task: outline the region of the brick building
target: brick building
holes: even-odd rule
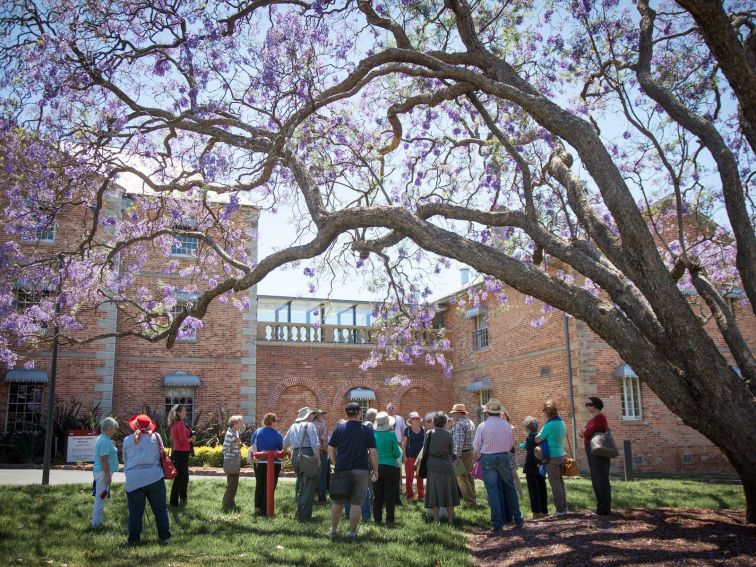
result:
[[[583,323],[552,312],[541,329],[532,328],[531,321],[541,315],[540,306],[510,288],[506,306],[488,305],[464,309],[450,302],[451,295],[439,300],[443,310],[440,322],[451,342],[452,379],[445,379],[438,367],[384,363],[365,373],[358,368],[372,347],[371,304],[363,301],[308,299],[258,295],[254,286],[236,298],[248,301],[249,309],[242,312],[230,303],[213,302],[195,336],[177,342],[172,349],[131,337],[105,340],[59,350],[56,397],[61,401],[78,400],[87,408],[99,404],[100,410],[123,418],[147,406],[158,413],[176,402],[187,404],[194,415],[223,409],[229,414],[240,413],[251,423],[258,423],[266,411],[275,411],[286,428],[300,406],[308,405],[327,410],[330,427],[340,418],[346,401],[382,408],[392,400],[404,416],[410,411],[449,410],[455,401],[474,409],[491,397],[500,398],[518,429],[518,440],[523,437],[519,423],[529,414],[540,418],[543,399],[554,398],[570,429],[571,421],[567,366],[567,332],[569,336],[576,427],[580,428],[588,418],[583,403],[587,395],[600,395],[617,440],[632,441],[635,469],[644,472],[730,472],[730,466],[713,445],[674,416],[606,343],[601,340]],[[0,429],[7,430],[30,428],[39,423],[45,407],[51,353],[33,350],[24,354],[37,363],[34,370],[0,368]],[[187,266],[196,261],[197,240],[185,236],[176,240],[169,259],[155,250],[137,278],[139,285],[152,286],[163,280],[179,290],[188,280],[175,272],[167,274],[163,268],[170,259]],[[61,215],[37,240],[22,245],[43,247],[53,255],[82,228],[81,208]],[[124,318],[111,307],[90,312],[86,321],[87,333],[123,330]],[[256,259],[257,210],[241,206],[232,220],[246,227],[249,238],[245,245],[251,258]],[[753,345],[756,340],[756,322],[748,307],[733,303],[745,337]],[[106,203],[109,210],[120,212],[137,196],[118,186]],[[17,288],[17,303],[23,307],[33,299],[20,283]],[[581,446],[577,449],[578,461],[585,466]],[[712,322],[712,335],[725,347]],[[616,470],[623,466],[622,457],[612,462]]]
[[[453,383],[455,400],[475,408],[491,397],[501,400],[517,429],[516,438],[524,439],[521,423],[528,414],[543,422],[542,404],[548,397],[556,400],[568,431],[569,444],[574,448],[575,441],[571,431],[570,393],[568,385],[567,332],[569,338],[576,431],[591,418],[583,405],[587,397],[595,394],[605,402],[604,410],[619,446],[625,440],[631,441],[634,471],[653,473],[730,473],[734,472],[721,452],[700,433],[682,423],[620,357],[582,321],[564,318],[560,311],[552,311],[541,328],[534,328],[530,322],[543,316],[540,302],[534,302],[515,290],[506,288],[508,301],[504,306],[483,301],[479,307],[460,308],[449,301],[450,296],[441,300],[444,324],[453,337]],[[748,306],[735,301],[732,305],[744,336],[751,346],[756,344],[756,319]],[[707,328],[724,353],[726,346],[714,322],[710,321]],[[581,469],[586,469],[582,438],[577,437],[577,458]],[[624,468],[623,455],[612,461],[613,472],[618,473]]]

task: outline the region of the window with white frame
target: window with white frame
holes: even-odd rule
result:
[[[22,236],[22,240],[29,242],[36,242],[51,243],[55,241],[56,231],[56,226],[55,215],[51,213],[49,214],[38,209],[31,211],[32,217],[37,226],[32,233]]]
[[[192,304],[194,298],[189,296],[181,296],[177,298],[176,303],[171,309],[171,314],[174,319],[182,312],[184,308]],[[180,338],[177,338],[178,341],[197,341],[197,330],[192,328],[193,329],[187,329],[186,332],[182,332]]]
[[[370,408],[371,404],[376,398],[374,393],[372,390],[360,388],[356,388],[351,390],[350,390],[347,396],[348,401],[358,403],[360,407],[360,419],[364,419],[366,411]]]
[[[165,413],[168,414],[174,405],[182,405],[187,409],[186,424],[191,427],[193,423],[194,397],[194,388],[171,387],[167,387],[165,394]]]
[[[637,376],[625,376],[620,379],[622,403],[623,419],[628,420],[638,420],[642,419],[641,395],[640,381]]]
[[[172,255],[181,256],[196,256],[199,245],[199,241],[197,237],[188,235],[176,234],[174,237],[174,242],[172,246]],[[174,230],[194,231],[195,227],[187,223],[174,225]]]
[[[482,313],[475,316],[473,319],[475,326],[472,336],[472,342],[473,350],[476,351],[488,347],[489,343],[488,328],[488,318],[486,313]]]
[[[9,388],[8,409],[6,428],[8,432],[36,430],[40,428],[42,424],[43,392],[43,385],[37,384],[11,383]]]

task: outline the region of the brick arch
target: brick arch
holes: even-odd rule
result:
[[[322,387],[314,380],[303,378],[287,378],[277,384],[270,394],[268,402],[269,408],[275,408],[282,394],[289,388],[295,386],[302,386],[308,388],[315,395],[319,407],[325,407],[326,401],[326,394]]]
[[[366,388],[371,390],[376,394],[376,398],[375,402],[377,407],[379,403],[384,400],[384,393],[381,387],[366,379],[362,378],[356,378],[346,382],[339,387],[333,399],[333,410],[335,411],[339,409],[343,412],[343,407],[345,399],[346,393],[353,388]]]
[[[406,385],[402,385],[400,389],[394,395],[393,403],[398,407],[404,394],[409,390],[414,389],[422,389],[430,393],[434,390],[434,386],[430,381],[418,379],[413,379]]]

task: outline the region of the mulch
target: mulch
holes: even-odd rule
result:
[[[473,533],[468,536],[468,546],[473,553],[475,565],[518,567],[647,566],[726,566],[731,567],[756,566],[756,526],[744,526],[744,511],[691,509],[632,509],[615,511],[608,521],[585,512],[571,513],[559,519],[552,517],[527,521],[523,529],[505,528],[503,536],[482,532]]]

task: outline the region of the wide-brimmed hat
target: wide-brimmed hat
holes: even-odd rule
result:
[[[139,414],[129,418],[128,423],[130,428],[135,431],[140,430],[146,431],[150,433],[154,432],[157,426],[157,424],[147,415],[143,414]]]
[[[484,411],[487,413],[498,414],[504,411],[502,406],[499,400],[495,399],[491,399],[484,405]]]
[[[389,431],[394,429],[395,425],[395,418],[382,411],[377,414],[374,424],[375,431]]]
[[[322,410],[318,408],[314,408],[312,411],[317,415],[327,414],[327,411]]]
[[[300,422],[304,421],[312,414],[317,414],[317,411],[306,406],[298,410],[298,415],[294,422]]]
[[[408,421],[410,421],[414,419],[422,419],[418,412],[414,411],[411,411],[408,417]]]
[[[449,412],[450,414],[457,413],[467,414],[466,406],[464,404],[456,403],[458,404],[454,404],[452,410]]]

